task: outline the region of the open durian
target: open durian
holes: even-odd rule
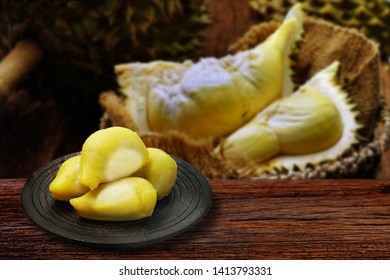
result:
[[[214,58],[204,58],[197,62],[187,61],[180,63],[161,61],[156,61],[149,63],[132,63],[117,65],[115,69],[122,92],[126,97],[125,105],[136,125],[139,132],[152,131],[162,132],[171,131],[181,131],[194,138],[223,136],[232,132],[254,117],[255,114],[277,99],[291,90],[291,82],[287,79],[290,75],[289,68],[289,57],[302,31],[302,15],[298,5],[289,12],[280,28],[263,43],[252,49],[218,59]]]
[[[155,90],[155,86],[143,81],[142,77],[148,67],[153,70],[148,78],[158,81],[164,71],[156,71],[157,62],[150,63],[139,72],[133,72],[139,65],[119,65],[117,74],[121,85],[119,96],[113,92],[106,92],[101,95],[101,103],[106,111],[101,126],[119,125],[129,127],[139,132],[141,137],[147,145],[161,148],[190,162],[202,171],[206,176],[222,178],[230,177],[307,178],[363,177],[372,172],[378,155],[388,146],[389,138],[384,136],[377,141],[375,133],[380,114],[387,115],[386,105],[380,99],[379,53],[377,45],[355,31],[339,27],[322,20],[306,17],[299,19],[301,14],[299,5],[293,7],[280,26],[273,23],[262,23],[251,28],[230,50],[236,53],[219,60],[219,62],[251,52],[268,43],[279,34],[291,17],[304,25],[302,37],[298,28],[288,43],[286,60],[277,65],[276,60],[267,66],[267,72],[277,76],[281,73],[273,70],[282,67],[281,89],[272,99],[253,110],[253,114],[245,118],[233,117],[234,109],[242,107],[249,100],[244,100],[246,92],[236,91],[228,101],[221,93],[211,104],[224,105],[228,102],[237,105],[219,114],[220,109],[215,111],[217,123],[222,123],[220,117],[226,114],[226,119],[240,120],[239,123],[230,122],[228,130],[214,130],[204,123],[196,123],[205,131],[198,133],[192,130],[193,120],[186,122],[183,129],[179,126],[172,126],[172,120],[165,121],[154,126],[149,123],[150,117],[146,111],[151,109],[144,92]],[[245,129],[247,133],[262,134],[260,148],[254,152],[255,145],[241,145],[241,158],[229,155],[228,142]],[[283,133],[283,128],[276,133],[265,123],[270,120],[278,120],[279,124],[288,119],[289,112],[298,115],[290,125],[296,121],[300,122],[293,133]],[[152,100],[163,113],[152,118],[164,120],[163,114],[175,116],[176,108],[166,106],[156,99]],[[279,137],[284,141],[294,141],[306,135],[311,136],[291,146],[295,152],[281,150]],[[202,93],[195,92],[199,99],[205,100],[216,84],[204,82],[205,88]],[[318,121],[325,125],[322,130],[314,124]],[[213,107],[203,106],[202,110],[214,111]],[[178,66],[163,61],[163,64],[174,68]],[[312,130],[312,134],[299,132],[299,128],[305,131]],[[138,84],[135,92],[132,83],[137,80]],[[245,153],[252,149],[252,155],[245,157]],[[189,66],[179,66],[188,69],[196,63]],[[256,121],[260,123],[257,127],[253,126]],[[332,122],[336,123],[335,127],[329,126]],[[213,130],[211,134],[206,133],[208,129]],[[301,112],[304,119],[298,117]],[[316,145],[308,143],[314,140]],[[293,80],[296,86],[293,91]],[[362,172],[365,167],[368,173]],[[139,116],[144,116],[141,122]],[[156,114],[158,110],[150,113]],[[137,90],[144,87],[143,91]],[[185,102],[184,98],[179,102]],[[327,120],[325,113],[329,115]],[[294,50],[293,54],[288,52]]]
[[[256,173],[260,175],[265,171],[271,171],[275,169],[284,170],[304,169],[308,163],[313,164],[318,164],[324,161],[335,159],[346,151],[353,145],[358,142],[357,132],[361,125],[356,121],[357,113],[348,99],[346,94],[335,84],[339,63],[335,62],[328,67],[318,73],[291,95],[278,100],[259,113],[249,122],[230,135],[216,148],[216,152],[222,153],[226,159],[242,161],[253,161],[257,164]]]

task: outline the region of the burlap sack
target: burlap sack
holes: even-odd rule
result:
[[[339,75],[339,82],[347,92],[359,111],[359,121],[364,125],[360,131],[361,143],[335,162],[328,162],[315,166],[309,166],[304,170],[298,170],[292,174],[285,174],[281,172],[262,174],[266,178],[351,178],[372,177],[377,167],[383,152],[389,144],[390,119],[386,103],[381,96],[380,77],[380,62],[378,46],[356,31],[336,26],[325,21],[308,17],[305,21],[303,39],[299,44],[296,52],[292,58],[296,75],[294,79],[297,85],[302,84],[319,71],[323,69],[335,60],[339,60],[341,64]],[[191,163],[209,178],[242,178],[253,177],[253,163],[231,163],[212,154],[215,143],[210,140],[196,141],[180,134],[174,133],[159,134],[155,133],[141,135],[146,145],[152,147],[158,147]],[[122,99],[113,91],[102,93],[100,101],[105,112],[101,124],[102,128],[114,125],[127,127],[137,131],[137,127],[122,105]],[[265,39],[280,25],[275,22],[257,24],[253,27],[228,50],[232,53],[254,47]]]

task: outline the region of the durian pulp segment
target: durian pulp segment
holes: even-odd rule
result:
[[[145,160],[143,156],[140,156],[140,152],[135,149],[128,149],[125,144],[117,146],[119,147],[111,152],[110,156],[107,159],[104,170],[102,170],[102,177],[106,182],[115,180],[118,178],[127,176],[131,174],[137,170],[145,164]]]
[[[221,150],[226,158],[246,160],[251,160],[259,163],[281,154],[288,155],[301,155],[320,151],[329,147],[339,140],[342,133],[343,127],[341,117],[336,107],[329,98],[325,97],[318,90],[311,88],[302,87],[292,95],[278,100],[261,112],[250,122],[242,127],[232,134],[227,137],[226,141],[222,142],[222,148],[218,148],[217,153]]]
[[[150,182],[157,191],[157,199],[159,200],[163,198],[168,195],[173,187],[176,180],[177,174],[177,164],[175,160],[168,154],[162,150],[157,148],[147,148],[149,153],[150,159],[144,166],[131,176],[139,177],[143,178]]]
[[[266,122],[260,121],[252,121],[245,125],[230,135],[215,149],[215,153],[219,154],[223,154],[224,158],[235,161],[244,162],[252,161],[258,163],[267,160],[280,153],[280,148],[279,141],[276,134],[269,128]]]
[[[266,123],[269,128],[276,136],[279,142],[280,154],[297,155],[306,154],[320,151],[329,147],[336,143],[341,136],[343,128],[341,116],[334,103],[320,92],[313,88],[303,86],[296,92],[290,96],[280,100],[262,112],[257,116],[255,121]]]
[[[150,63],[136,63],[120,64],[115,66],[115,73],[122,92],[126,98],[124,105],[137,126],[137,131],[140,133],[151,131],[148,121],[148,93],[152,90],[154,85],[161,84],[162,87],[168,85],[174,84],[178,82],[184,73],[193,63],[190,60],[180,64],[179,63],[163,61],[154,61]],[[166,117],[164,127],[160,127],[162,129],[173,126],[170,111],[174,109],[174,106],[169,108],[169,104],[162,103],[161,100],[155,102],[156,110]]]
[[[84,194],[90,190],[87,186],[81,184],[78,179],[78,174],[80,162],[80,156],[79,155],[70,158],[64,161],[60,167],[54,179],[49,186],[49,190],[51,194],[54,199],[64,201],[68,201],[72,198],[80,196]]]
[[[303,170],[309,164],[317,164],[331,160],[335,160],[348,150],[358,142],[357,136],[358,130],[361,126],[356,119],[358,113],[354,110],[354,106],[348,98],[347,93],[342,90],[336,83],[336,76],[339,66],[339,62],[335,62],[312,77],[302,88],[313,89],[323,94],[323,96],[331,101],[337,109],[342,127],[341,134],[335,144],[332,145],[319,151],[298,155],[279,155],[259,165],[257,171],[259,175],[265,171],[284,170],[290,172],[296,168]],[[327,131],[324,136],[330,135],[330,138],[335,137],[335,130],[341,126],[334,121],[330,121],[330,126],[323,127]],[[322,107],[312,109],[321,113]],[[292,133],[290,136],[295,137]]]
[[[80,216],[90,219],[108,221],[123,221],[138,220],[152,215],[157,201],[157,193],[153,186],[145,179],[137,177],[129,177],[110,182],[101,184],[96,190],[90,191],[84,195],[70,200],[71,205],[73,206]]]
[[[130,175],[143,166],[149,159],[147,148],[139,136],[134,132],[128,129],[120,127],[109,127],[111,128],[102,129],[92,134],[87,138],[82,147],[79,174],[79,179],[81,183],[88,186],[92,190],[98,187],[99,184],[122,178]]]
[[[220,59],[212,58],[205,58],[195,63],[188,60],[182,64],[170,62],[157,61],[150,63],[134,63],[117,65],[115,69],[122,92],[127,98],[126,105],[140,132],[149,131],[165,132],[171,130],[179,131],[195,137],[216,137],[230,133],[251,119],[258,112],[282,95],[284,91],[289,92],[291,84],[289,65],[289,56],[297,40],[301,37],[302,27],[302,16],[299,5],[295,5],[279,29],[263,43],[253,49],[224,57]]]
[[[279,29],[268,38],[264,43],[257,46],[253,51],[256,55],[261,54],[267,54],[266,58],[272,57],[272,52],[279,52],[279,56],[281,59],[281,68],[283,80],[282,96],[288,96],[293,92],[294,84],[292,80],[293,71],[290,66],[290,56],[294,51],[296,47],[296,43],[301,40],[304,29],[304,13],[302,9],[302,4],[296,3],[287,13],[283,22]],[[272,65],[272,59],[268,63],[264,63],[264,66]],[[258,73],[255,68],[253,71],[254,74],[261,73],[260,70]],[[269,71],[276,70],[270,67]]]

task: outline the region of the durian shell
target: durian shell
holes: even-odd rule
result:
[[[359,132],[360,143],[334,162],[326,162],[316,166],[308,165],[306,169],[287,173],[282,170],[271,173],[265,173],[260,177],[271,178],[366,178],[373,177],[380,160],[381,155],[389,145],[390,117],[387,105],[381,94],[380,57],[377,44],[356,31],[351,29],[340,27],[323,20],[307,17],[305,21],[304,37],[292,58],[296,75],[294,79],[298,86],[302,84],[315,74],[336,60],[340,61],[339,82],[349,95],[359,112],[358,121],[364,126]],[[192,164],[209,178],[249,178],[254,177],[254,164],[246,162],[238,163],[229,162],[212,153],[214,145],[213,140],[194,140],[178,132],[172,132],[163,134],[153,133],[140,135],[147,146],[161,148],[170,154],[175,155]],[[101,121],[101,128],[113,125],[124,126],[138,131],[133,121],[124,108],[120,97],[113,91],[101,93],[100,102],[105,112]],[[232,53],[251,48],[263,41],[280,25],[275,22],[266,22],[254,26],[228,50]]]
[[[389,35],[390,3],[388,0],[372,0],[368,1],[356,0],[307,0],[303,1],[297,0],[248,0],[249,5],[259,18],[263,20],[277,20],[282,19],[289,8],[298,2],[302,4],[303,11],[308,15],[315,16],[346,27],[355,28],[364,33],[367,37],[372,39],[380,44],[382,60],[384,61],[388,60],[390,53]]]

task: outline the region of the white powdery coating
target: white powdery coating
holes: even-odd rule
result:
[[[187,64],[189,67],[181,75],[176,72],[169,69],[165,70],[163,74],[162,80],[158,79],[152,79],[151,84],[151,88],[153,88],[153,93],[158,95],[162,99],[174,119],[177,114],[177,110],[184,107],[177,105],[188,102],[195,97],[196,92],[204,88],[208,88],[217,87],[224,84],[234,84],[233,75],[235,73],[239,73],[250,78],[252,77],[250,72],[249,65],[246,61],[248,52],[242,52],[232,56],[227,56],[222,59],[210,58],[204,58],[196,63]]]
[[[211,87],[221,85],[219,84],[231,83],[232,79],[231,74],[226,71],[221,65],[218,59],[212,58],[206,58],[201,60],[188,69],[184,74],[180,82],[181,87],[183,91],[183,94],[187,95],[203,87]]]

